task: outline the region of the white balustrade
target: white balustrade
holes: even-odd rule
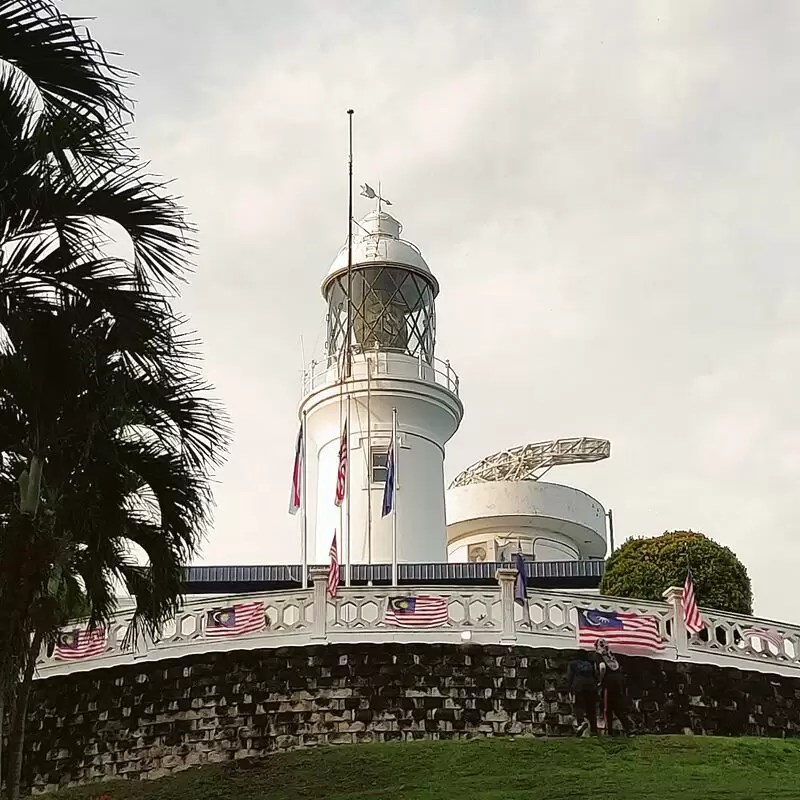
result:
[[[132,644],[125,639],[133,612],[121,612],[108,628],[104,653],[81,659],[63,660],[55,652],[43,652],[38,662],[38,678],[217,651],[250,650],[329,643],[476,643],[571,649],[577,648],[579,608],[647,615],[656,619],[665,647],[654,658],[710,664],[791,676],[800,676],[800,627],[701,608],[707,627],[700,635],[688,636],[684,627],[680,602],[681,589],[676,587],[665,592],[666,602],[660,603],[559,591],[529,591],[525,604],[514,602],[515,570],[497,570],[498,587],[341,587],[336,598],[326,596],[327,567],[313,567],[310,571],[312,588],[203,599],[188,602],[154,640],[142,639]],[[402,595],[434,595],[447,601],[448,622],[433,628],[399,628],[383,620],[389,598]],[[265,618],[263,630],[232,636],[209,636],[206,628],[209,612],[251,602],[263,603]]]

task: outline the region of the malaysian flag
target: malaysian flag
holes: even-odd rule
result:
[[[106,633],[103,628],[89,630],[76,630],[59,633],[55,648],[55,654],[57,658],[68,660],[92,657],[102,654],[106,645]]]
[[[578,609],[578,637],[580,646],[593,647],[598,639],[605,639],[614,650],[639,649],[658,651],[664,648],[655,617],[619,612],[607,612],[594,609]]]
[[[300,507],[303,489],[302,484],[303,458],[304,445],[303,441],[304,437],[304,431],[302,423],[297,438],[292,481],[289,509],[289,514],[296,514]]]
[[[394,442],[391,441],[387,455],[387,468],[382,507],[382,517],[386,516],[392,512],[394,506],[395,486],[395,467]]]
[[[338,553],[336,533],[335,530],[333,537],[329,553],[330,561],[327,582],[327,591],[330,597],[335,597],[337,593],[340,580],[340,571],[338,559]]]
[[[335,498],[335,505],[340,508],[345,498],[345,492],[347,476],[348,454],[347,419],[345,419],[343,430],[340,442],[339,458]]]
[[[208,611],[205,632],[207,637],[222,637],[243,635],[261,630],[266,626],[264,603],[260,602],[238,604],[224,608]]]
[[[681,599],[684,620],[687,631],[691,634],[696,634],[705,628],[705,624],[701,616],[696,600],[691,570],[688,569]]]
[[[433,596],[417,596],[415,597],[393,597],[389,598],[383,623],[411,628],[430,627],[438,627],[448,622],[448,608],[446,599]]]

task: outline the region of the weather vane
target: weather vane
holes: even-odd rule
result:
[[[378,193],[372,187],[365,183],[366,184],[361,185],[361,195],[369,199],[377,199],[377,207],[378,213],[380,213],[382,204],[389,206],[393,204],[392,203],[380,195],[381,187],[380,182],[379,184]]]

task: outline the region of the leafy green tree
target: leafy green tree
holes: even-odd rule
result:
[[[662,593],[671,586],[683,586],[686,577],[687,567],[691,566],[698,604],[710,608],[742,614],[752,614],[752,595],[750,579],[744,566],[730,549],[720,545],[700,533],[689,531],[676,531],[650,538],[633,538],[627,541],[612,554],[608,561],[600,589],[603,594],[649,600],[662,600]]]
[[[229,437],[228,418],[212,399],[200,374],[195,343],[169,304],[190,266],[193,233],[174,197],[139,163],[127,138],[131,105],[123,90],[125,75],[109,65],[98,43],[46,0],[0,0],[0,702],[14,700],[8,763],[7,795],[18,798],[27,697],[40,644],[53,636],[79,603],[90,625],[103,625],[114,611],[116,588],[123,587],[137,600],[131,639],[146,629],[155,632],[180,603],[182,567],[195,552],[211,518],[210,474],[225,454]]]

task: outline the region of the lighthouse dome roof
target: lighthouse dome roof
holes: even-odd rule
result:
[[[423,276],[429,281],[436,297],[439,290],[439,285],[417,246],[410,242],[400,238],[403,228],[402,224],[392,216],[384,211],[374,210],[353,225],[352,262],[354,268],[362,268],[368,266],[390,266],[404,268]],[[322,284],[322,296],[327,296],[328,288],[336,277],[347,271],[348,263],[348,249],[346,241],[335,258]]]

